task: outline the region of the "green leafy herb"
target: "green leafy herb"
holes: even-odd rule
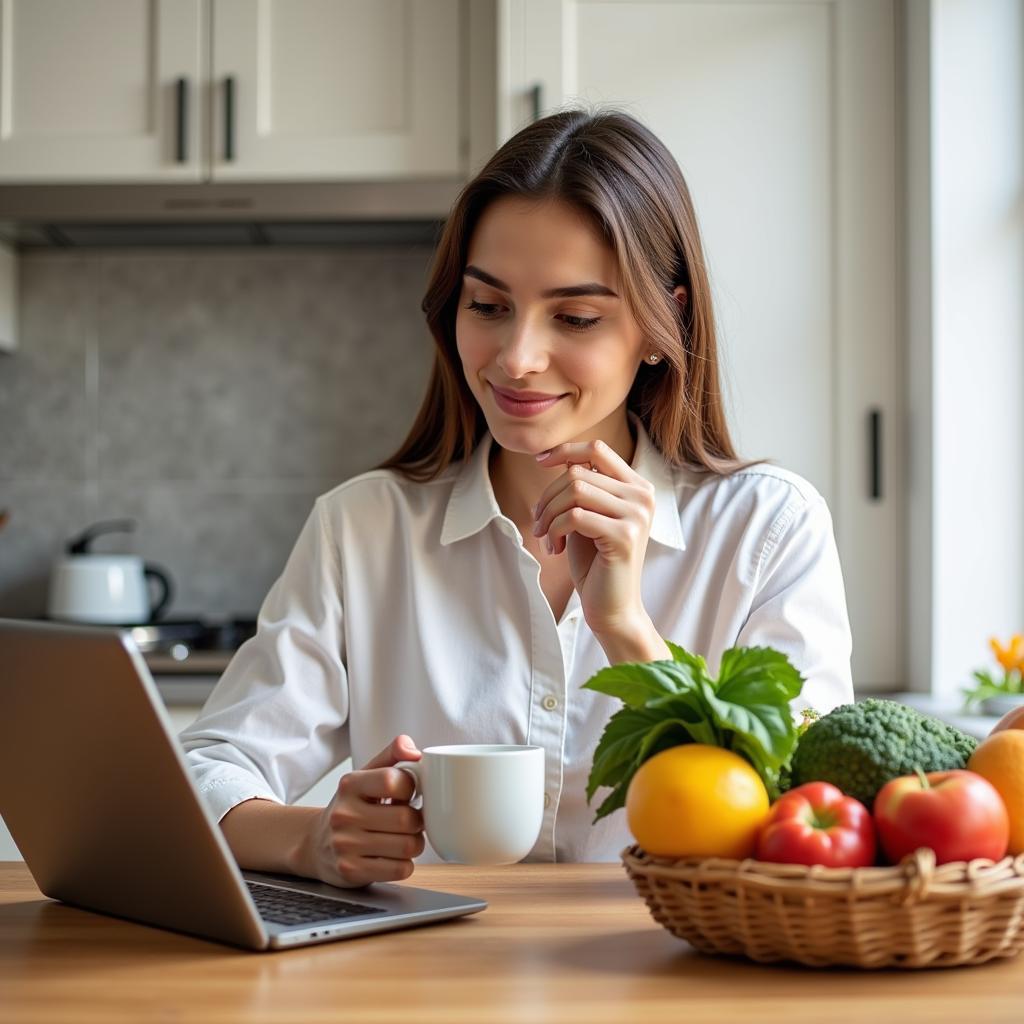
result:
[[[1012,695],[1021,695],[1024,691],[1021,671],[1015,668],[1004,671],[1001,676],[996,676],[987,670],[977,670],[972,673],[973,678],[977,680],[977,685],[961,691],[965,699],[965,710],[970,711],[974,706],[992,697]]]
[[[625,706],[611,717],[598,744],[587,786],[588,804],[601,786],[612,790],[596,811],[594,822],[624,806],[630,780],[645,760],[670,747],[691,742],[719,746],[736,752],[749,761],[762,778],[772,800],[780,794],[780,777],[796,746],[798,732],[789,704],[801,691],[804,680],[785,655],[768,647],[732,648],[723,653],[717,680],[710,677],[704,658],[667,641],[674,660],[614,665],[598,672],[582,686],[621,699]]]

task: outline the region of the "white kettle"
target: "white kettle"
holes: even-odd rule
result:
[[[91,553],[88,547],[97,536],[113,532],[131,532],[137,524],[132,520],[115,520],[95,524],[67,544],[67,555],[54,564],[51,576],[47,611],[50,618],[78,622],[124,625],[135,625],[154,621],[171,602],[173,591],[171,581],[165,570],[134,555]],[[151,601],[149,580],[156,581],[160,591],[155,601]]]

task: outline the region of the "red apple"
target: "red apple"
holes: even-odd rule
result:
[[[1003,730],[1013,728],[1020,729],[1024,729],[1024,704],[1020,707],[1012,709],[1003,716],[991,730],[990,735]]]
[[[929,847],[934,850],[937,864],[983,858],[998,860],[1006,854],[1009,840],[1009,819],[1005,804],[996,789],[982,776],[967,770],[951,770],[901,777],[890,780],[877,795],[874,805],[874,815],[881,846],[891,863],[896,863],[919,847]]]

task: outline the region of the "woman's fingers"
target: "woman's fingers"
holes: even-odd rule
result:
[[[422,811],[407,804],[370,804],[362,808],[363,827],[368,831],[373,832],[401,834],[411,834],[422,832],[424,825]]]
[[[649,502],[643,489],[588,470],[580,465],[573,465],[546,488],[535,507],[534,536],[543,536],[554,516],[565,511],[575,503],[596,511],[607,510],[610,515],[636,515],[642,518],[646,511],[653,515],[653,493]],[[615,505],[616,500],[621,504]]]
[[[411,859],[398,859],[382,857],[359,857],[352,859],[341,858],[338,863],[338,870],[351,886],[361,886],[376,882],[387,882],[400,881],[408,878],[412,875],[415,866]]]
[[[357,855],[366,858],[378,857],[402,860],[410,860],[420,855],[425,847],[425,839],[423,833],[411,834],[397,834],[374,832],[365,832],[361,834],[357,833],[351,838],[350,850]]]
[[[409,877],[413,869],[413,859],[422,854],[425,848],[425,837],[422,831],[411,833],[395,833],[354,828],[333,834],[331,841],[331,847],[335,862],[335,870],[351,884],[361,885],[374,881],[394,881]]]
[[[387,799],[392,801],[407,802],[413,798],[415,791],[415,783],[410,773],[394,766],[357,770],[343,775],[339,781],[339,793],[367,800],[378,800]]]
[[[394,881],[409,877],[413,870],[412,860],[423,852],[425,846],[422,813],[406,804],[381,804],[355,796],[351,791],[333,804],[329,816],[330,833],[327,839],[329,854],[333,861],[333,870],[350,885],[362,885],[374,881]]]
[[[569,442],[559,445],[536,457],[539,464],[548,468],[561,464],[588,464],[601,473],[627,483],[633,478],[640,479],[630,465],[605,442],[599,439],[587,442]]]
[[[400,734],[394,738],[388,746],[363,766],[362,770],[367,770],[390,766],[402,760],[417,760],[421,755],[413,739],[405,734]]]
[[[642,536],[641,528],[632,519],[615,519],[578,506],[574,506],[553,519],[548,528],[547,534],[553,554],[558,554],[564,549],[565,539],[571,533],[576,533],[593,541],[598,551],[607,555],[618,553],[624,556],[629,555]]]
[[[569,462],[568,469],[544,489],[534,509],[534,519],[541,529],[535,529],[535,535],[542,536],[554,515],[565,511],[567,498],[575,490],[581,498],[603,491],[620,499],[625,503],[625,510],[618,515],[636,516],[639,525],[647,524],[648,528],[653,517],[655,494],[653,485],[627,465],[608,445],[598,442],[562,444],[548,452],[544,464],[549,466]],[[585,467],[582,460],[586,457],[595,459],[592,464],[599,472]],[[552,515],[548,513],[549,508],[560,495],[561,500]],[[581,500],[582,506],[599,510],[595,504]]]
[[[534,528],[534,535],[543,537],[546,533],[550,551],[554,549],[551,527],[553,523],[571,509],[576,508],[597,513],[610,519],[617,519],[629,516],[633,512],[628,501],[623,500],[602,487],[590,483],[582,478],[572,478],[565,487],[548,501]]]

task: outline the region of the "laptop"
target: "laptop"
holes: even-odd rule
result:
[[[129,634],[116,628],[0,619],[0,811],[40,890],[47,896],[74,906],[254,950],[276,950],[442,921],[486,909],[485,901],[400,884],[374,883],[355,890],[288,875],[240,870],[213,815],[199,793],[146,664]]]

